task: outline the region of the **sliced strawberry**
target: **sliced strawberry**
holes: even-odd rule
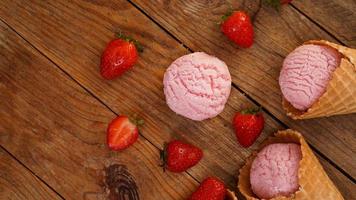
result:
[[[117,117],[109,124],[107,131],[107,143],[110,149],[113,150],[122,150],[127,148],[134,143],[135,143],[138,138],[139,133],[138,131],[137,124],[141,124],[143,122],[139,121],[137,122],[129,119],[127,116],[122,115]]]

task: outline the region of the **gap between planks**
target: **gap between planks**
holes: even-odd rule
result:
[[[22,166],[29,172],[33,175],[41,182],[53,192],[60,198],[64,200],[66,199],[52,187],[48,184],[40,177],[30,169],[14,156],[14,155],[1,145],[0,146],[1,150],[2,149],[10,156],[19,164]],[[0,20],[2,21],[1,18]]]
[[[345,46],[349,46],[347,45],[330,32],[320,24],[314,20],[308,15],[301,10],[291,3],[290,2],[291,7],[295,10],[300,14],[305,17],[319,28],[325,32],[334,39],[341,44]]]
[[[33,45],[14,29],[5,22],[4,20],[0,19],[5,24],[25,41],[33,48],[37,51],[63,72],[72,80],[76,83],[82,88],[89,94],[92,96],[102,104],[113,113],[117,116],[119,114],[114,111],[106,104],[99,98],[96,96],[89,90],[81,84],[52,60],[44,54],[37,48]],[[190,52],[194,51],[188,47],[180,41],[172,34],[158,23],[151,17],[148,15],[140,8],[129,0],[127,1],[147,17],[158,26],[174,39],[181,44]],[[355,180],[348,174],[329,159],[324,155],[318,151],[315,147],[311,146],[313,150],[317,153],[339,171],[354,182],[355,184]],[[28,168],[13,155],[9,152],[3,147],[1,145],[1,149],[2,148],[7,152],[16,160],[48,187],[63,199],[65,199],[50,186],[39,177],[32,171]],[[237,90],[243,94],[250,100],[257,105],[261,107],[261,106],[258,102],[253,99],[235,84],[232,84]],[[270,116],[285,127],[286,128],[288,127],[277,118],[264,108],[262,109]],[[161,149],[152,143],[152,142],[142,135],[140,136],[149,142],[149,143],[155,147],[155,148],[159,149]],[[193,179],[198,182],[199,182],[197,179],[188,172],[185,172]],[[326,31],[329,35],[331,35],[330,33]],[[311,20],[314,24],[315,22]]]
[[[140,7],[134,3],[130,0],[127,0],[130,4],[143,14],[155,24],[180,44],[190,52],[193,53],[194,51],[177,38],[175,35],[170,32],[159,23],[150,16]],[[283,122],[275,116],[268,110],[261,105],[260,103],[255,100],[249,95],[234,83],[232,83],[232,86],[245,96],[246,96],[248,100],[249,100],[258,106],[261,107],[264,112],[268,114],[271,118],[275,120],[282,125],[285,129],[290,128],[289,126],[288,126]],[[329,163],[349,179],[354,183],[356,183],[356,179],[340,167],[334,162],[325,155],[322,153],[315,147],[309,143],[308,144],[312,149],[315,152]],[[319,24],[313,20],[293,5],[290,6],[294,9],[299,13],[304,16],[310,21],[316,25],[341,44],[347,46],[342,42],[335,36],[328,31]]]

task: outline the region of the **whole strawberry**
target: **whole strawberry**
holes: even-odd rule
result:
[[[261,133],[264,127],[264,118],[262,113],[261,113],[259,108],[255,109],[247,109],[237,113],[236,114],[233,120],[233,123],[238,142],[244,147],[248,147],[252,145],[259,136]]]
[[[161,158],[163,161],[163,165],[164,169],[167,169],[172,172],[182,172],[197,164],[201,159],[203,155],[203,154],[202,150],[192,145],[188,144],[182,142],[177,140],[174,140],[165,145],[165,149],[161,152]]]
[[[139,43],[131,38],[123,35],[119,34],[117,39],[113,40],[108,44],[101,57],[101,62],[100,66],[101,70],[101,75],[106,79],[113,79],[121,75],[128,70],[132,68],[137,61],[138,57],[137,48],[141,51],[141,47]]]
[[[199,187],[191,196],[188,200],[224,200],[226,195],[226,189],[225,185],[221,181],[217,179],[212,177],[208,177],[203,181]]]
[[[109,124],[109,125],[107,129],[107,141],[108,147],[112,150],[122,150],[127,148],[137,141],[139,134],[139,132],[137,126],[143,124],[143,120],[131,119],[126,116],[122,115],[117,117]]]
[[[241,11],[236,11],[234,12],[226,14],[228,15],[223,16],[223,21],[220,27],[222,32],[231,40],[238,45],[245,48],[252,46],[253,42],[254,34],[253,27],[250,18],[245,12]]]

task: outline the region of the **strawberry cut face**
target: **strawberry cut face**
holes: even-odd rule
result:
[[[130,121],[128,117],[124,116],[120,116],[116,118],[109,124],[107,131],[107,141],[108,147],[112,150],[122,150],[127,148],[135,142],[138,138],[138,129],[136,125]]]

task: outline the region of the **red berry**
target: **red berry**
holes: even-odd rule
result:
[[[102,55],[101,60],[101,75],[106,79],[113,79],[121,75],[125,72],[133,67],[137,60],[138,56],[135,44],[133,42],[122,39],[115,39],[108,44]]]
[[[138,129],[136,124],[142,124],[142,120],[140,120],[136,122],[131,121],[127,116],[122,115],[115,118],[109,125],[107,129],[107,143],[110,149],[113,150],[122,150],[127,148],[133,144],[134,143],[135,143],[138,138],[139,134]]]
[[[260,109],[249,109],[236,113],[236,114],[234,118],[233,123],[235,130],[236,135],[239,142],[243,147],[248,147],[252,145],[259,136],[261,133],[264,127],[264,119],[263,114],[258,110]]]
[[[252,46],[253,42],[254,34],[253,27],[250,18],[245,12],[241,11],[235,11],[237,12],[233,12],[230,16],[227,16],[227,19],[222,22],[221,27],[221,31],[231,40],[238,45],[245,48]]]
[[[173,140],[166,145],[165,150],[161,152],[161,159],[163,160],[164,166],[167,169],[172,172],[182,172],[197,164],[201,159],[203,155],[203,154],[202,150],[192,145],[188,144],[182,142],[177,140]]]
[[[204,180],[199,187],[191,196],[189,199],[190,200],[224,200],[226,195],[226,188],[224,184],[224,183],[217,179],[212,177],[209,177]]]

